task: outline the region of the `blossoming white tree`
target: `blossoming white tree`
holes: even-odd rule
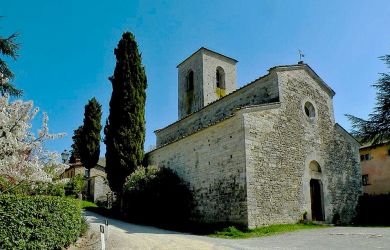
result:
[[[50,134],[47,124],[48,120],[47,114],[43,113],[42,127],[38,132],[37,137],[30,131],[32,126],[31,123],[40,109],[34,107],[32,101],[26,101],[18,100],[13,102],[9,102],[9,96],[2,96],[0,99],[0,176],[4,177],[13,184],[17,185],[22,182],[36,183],[37,182],[51,182],[57,176],[64,171],[66,165],[59,162],[59,154],[47,151],[44,147],[44,142],[48,140],[59,138],[66,135],[62,133],[56,134]]]

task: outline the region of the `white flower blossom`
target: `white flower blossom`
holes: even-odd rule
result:
[[[22,181],[35,182],[52,182],[54,178],[63,172],[67,166],[59,161],[60,157],[58,153],[47,151],[44,147],[44,142],[48,140],[64,137],[65,133],[55,134],[50,134],[47,124],[48,120],[47,114],[43,113],[42,127],[38,132],[38,138],[30,130],[32,127],[31,122],[39,111],[39,109],[33,107],[33,101],[26,101],[18,100],[10,103],[8,95],[0,98],[0,175],[15,183]]]

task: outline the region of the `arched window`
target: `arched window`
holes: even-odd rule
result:
[[[313,161],[310,162],[309,167],[309,168],[311,171],[320,173],[322,172],[321,169],[320,164],[319,166],[318,162],[313,160]]]
[[[188,73],[187,78],[187,91],[192,91],[194,88],[194,74],[192,70]]]
[[[314,118],[316,114],[315,111],[315,109],[312,103],[310,102],[306,102],[304,106],[304,110],[306,115],[310,118]]]
[[[216,72],[216,87],[221,89],[225,89],[225,75],[224,71],[222,67],[217,67]]]

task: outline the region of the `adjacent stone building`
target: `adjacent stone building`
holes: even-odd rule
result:
[[[106,162],[104,157],[101,157],[95,167],[89,170],[85,168],[79,160],[74,163],[70,163],[68,168],[61,174],[60,178],[64,179],[65,178],[71,178],[77,175],[81,175],[86,178],[83,192],[85,196],[90,196],[88,197],[84,197],[90,199],[94,202],[107,202],[107,194],[111,193],[111,190],[108,184],[106,171],[105,168]]]
[[[295,223],[306,214],[308,219],[329,222],[338,217],[344,222],[348,222],[353,218],[359,195],[362,193],[361,172],[359,161],[359,143],[334,121],[333,100],[335,92],[306,64],[279,66],[271,68],[267,74],[236,90],[236,60],[204,48],[201,48],[178,65],[179,117],[178,121],[156,131],[157,141],[156,149],[149,153],[150,164],[171,168],[188,183],[194,192],[197,204],[194,211],[199,221],[209,223],[239,223],[251,228],[261,225],[280,223]]]

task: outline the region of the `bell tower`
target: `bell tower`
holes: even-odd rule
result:
[[[227,95],[236,90],[236,66],[237,60],[231,58],[202,47],[178,65],[178,115],[180,119]]]

